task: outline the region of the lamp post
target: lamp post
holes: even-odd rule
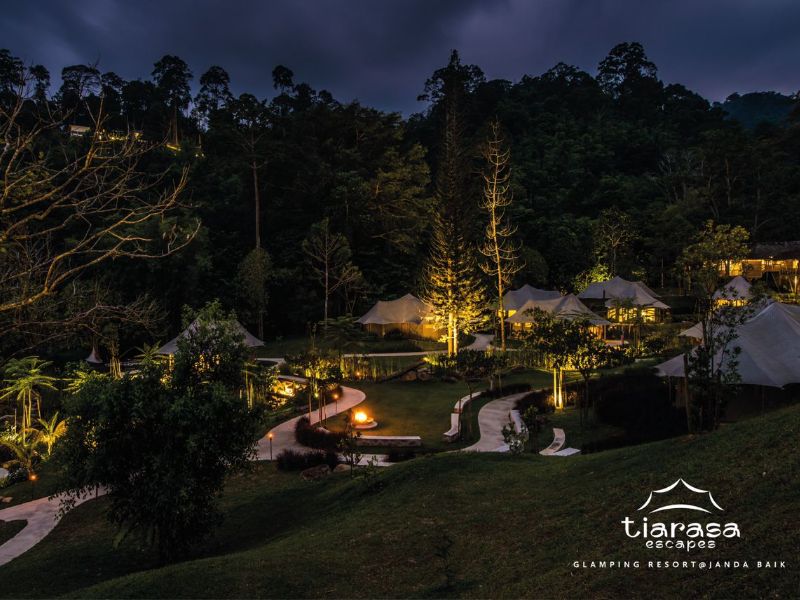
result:
[[[272,432],[269,432],[268,435],[270,450],[270,461],[274,460],[273,459],[273,436]]]

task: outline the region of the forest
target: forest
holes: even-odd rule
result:
[[[92,346],[133,346],[169,339],[179,330],[183,306],[199,307],[216,298],[261,338],[302,334],[321,319],[361,314],[376,301],[422,291],[437,238],[457,236],[462,254],[478,256],[488,218],[483,206],[487,148],[495,141],[507,152],[508,205],[504,209],[518,265],[510,282],[574,292],[594,280],[593,273],[621,275],[661,289],[684,290],[685,282],[675,261],[708,221],[746,228],[753,242],[797,240],[800,181],[800,106],[795,98],[764,93],[764,119],[759,118],[757,94],[732,97],[730,112],[678,83],[665,83],[639,43],[615,45],[592,74],[561,62],[541,75],[522,74],[517,82],[487,79],[480,67],[463,63],[455,50],[428,79],[420,73],[419,97],[423,111],[407,116],[341,100],[296,79],[290,68],[278,65],[272,70],[273,96],[233,95],[231,78],[221,65],[198,74],[178,56],[166,55],[154,64],[149,78],[126,81],[97,64],[65,66],[56,90],[46,69],[0,49],[0,103],[3,107],[3,204],[0,213],[0,355],[36,351],[82,359]],[[102,140],[120,140],[112,173],[98,171],[71,178],[69,167]],[[73,208],[92,195],[87,176],[116,202],[82,214]],[[38,194],[42,200],[63,195],[62,215],[25,200]],[[443,213],[455,230],[435,232]],[[148,204],[148,214],[129,207],[131,202]],[[104,235],[89,239],[101,222]]]

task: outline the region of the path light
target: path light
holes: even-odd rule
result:
[[[273,433],[269,431],[268,436],[270,448],[270,461],[274,460],[273,459]]]
[[[39,476],[35,473],[31,472],[30,471],[28,477],[29,481],[33,482],[37,481],[38,477]]]

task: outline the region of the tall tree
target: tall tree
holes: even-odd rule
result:
[[[169,122],[167,138],[174,147],[179,147],[179,113],[187,109],[191,100],[190,87],[190,82],[192,78],[192,73],[187,64],[177,56],[171,55],[166,55],[155,63],[152,73],[157,89],[166,104],[169,111]]]
[[[302,248],[308,260],[308,264],[316,279],[323,289],[324,307],[324,323],[326,328],[329,317],[329,305],[332,294],[338,290],[343,289],[362,279],[361,271],[351,261],[351,252],[347,239],[341,234],[331,231],[329,220],[326,218],[312,226],[307,237],[302,244]]]
[[[487,213],[488,221],[483,242],[479,249],[486,259],[481,266],[486,274],[492,277],[496,294],[497,304],[496,313],[501,341],[501,348],[504,352],[506,348],[505,315],[503,308],[503,297],[515,274],[521,270],[520,247],[513,239],[517,229],[506,220],[505,209],[511,205],[512,199],[510,188],[510,151],[505,147],[499,121],[495,120],[490,125],[489,135],[484,152],[486,167],[483,174],[484,184],[484,192],[481,206]]]
[[[433,317],[436,324],[445,331],[448,355],[458,354],[460,334],[473,332],[484,323],[484,313],[485,291],[479,276],[475,256],[475,250],[466,241],[450,220],[440,214],[435,216],[432,234],[430,254],[424,275],[424,299],[433,308]]]
[[[199,80],[200,88],[194,100],[194,102],[199,119],[203,124],[207,125],[210,118],[213,113],[228,106],[233,100],[233,96],[230,90],[230,76],[222,67],[214,65],[210,67],[206,72],[202,74]]]

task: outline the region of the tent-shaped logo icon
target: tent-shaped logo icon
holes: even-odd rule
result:
[[[680,478],[668,487],[652,491],[645,502],[636,510],[640,511],[650,507],[649,513],[653,513],[671,510],[682,509],[711,513],[713,509],[723,511],[722,507],[715,501],[710,491],[697,488],[689,484]],[[687,492],[690,492],[698,497],[695,503],[683,501],[669,503],[670,497],[674,497]]]

